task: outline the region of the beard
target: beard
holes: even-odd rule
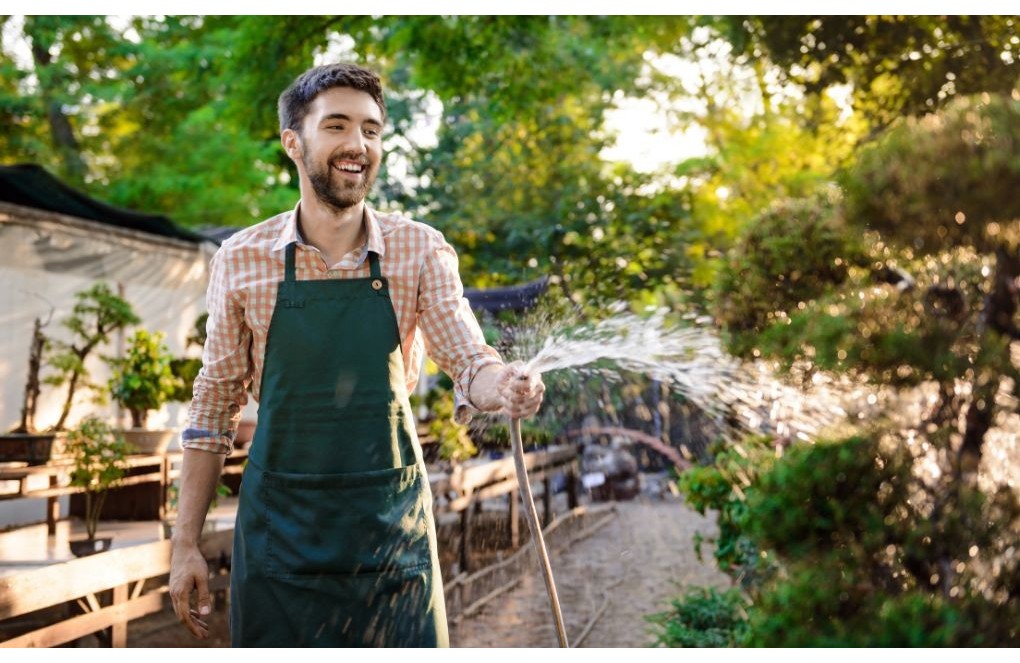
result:
[[[316,196],[320,202],[336,210],[346,209],[355,206],[364,200],[374,184],[378,171],[378,167],[374,168],[361,156],[340,153],[332,156],[321,168],[316,164],[312,163],[307,154],[303,152],[302,161]],[[343,179],[334,182],[332,164],[341,160],[349,160],[365,164],[360,182],[350,182]]]

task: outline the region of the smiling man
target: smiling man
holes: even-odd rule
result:
[[[207,303],[209,315],[202,370],[195,382],[189,428],[184,431],[179,515],[173,538],[170,592],[177,617],[196,637],[208,636],[208,568],[198,548],[199,534],[250,387],[259,405],[259,420],[246,467],[237,518],[231,576],[231,635],[233,646],[447,646],[448,636],[429,485],[407,395],[416,383],[423,349],[454,379],[460,420],[476,409],[526,417],[537,412],[545,389],[538,375],[525,376],[519,364],[506,365],[485,341],[463,294],[455,252],[437,230],[398,215],[378,213],[364,203],[380,169],[386,112],[380,82],[374,72],[344,63],[306,70],[279,98],[281,143],[299,171],[301,199],[294,209],[231,236],[213,257]]]

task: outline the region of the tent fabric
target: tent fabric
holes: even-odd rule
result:
[[[209,241],[205,237],[177,226],[166,216],[145,214],[113,206],[94,199],[60,181],[39,165],[31,164],[19,164],[11,166],[0,166],[0,200],[25,207],[45,210],[128,229],[195,243]]]

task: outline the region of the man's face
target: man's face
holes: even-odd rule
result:
[[[350,88],[332,88],[320,94],[312,103],[303,123],[301,134],[297,138],[303,168],[318,199],[334,209],[346,209],[363,201],[371,189],[378,174],[382,157],[381,136],[383,121],[381,110],[369,94]]]

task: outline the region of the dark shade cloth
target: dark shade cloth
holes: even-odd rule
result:
[[[0,201],[26,207],[54,212],[130,230],[197,243],[210,240],[199,234],[179,227],[165,216],[141,213],[113,206],[95,199],[67,185],[36,164],[19,164],[10,166],[0,166]]]

